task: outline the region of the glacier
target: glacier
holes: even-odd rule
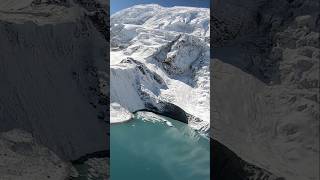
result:
[[[129,120],[128,112],[132,113],[139,110],[152,110],[160,111],[166,108],[167,104],[172,104],[180,108],[186,112],[189,125],[197,130],[208,131],[210,124],[210,75],[209,71],[210,59],[210,21],[210,9],[204,8],[184,7],[180,6],[170,7],[164,7],[154,4],[147,4],[145,5],[137,5],[120,11],[112,15],[110,21],[110,99],[111,123],[119,122]]]

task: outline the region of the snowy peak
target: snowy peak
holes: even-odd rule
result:
[[[157,5],[151,4],[149,5],[137,5],[120,11],[111,16],[111,25],[116,24],[129,24],[142,25],[150,18],[156,14],[162,9],[162,7]]]
[[[189,125],[196,129],[205,131],[208,130],[210,117],[209,108],[209,64],[210,58],[209,31],[209,9],[204,8],[186,7],[177,6],[168,8],[153,4],[146,5],[137,5],[118,12],[111,16],[110,30],[111,56],[111,72],[110,76],[111,86],[110,97],[114,104],[109,108],[118,112],[112,112],[110,113],[118,116],[111,117],[111,122],[117,121],[124,117],[128,117],[123,109],[133,112],[143,109],[152,110],[164,114],[164,112],[181,110],[182,114],[186,114]],[[175,113],[175,120],[179,113]]]
[[[178,32],[181,33],[186,33],[198,36],[209,36],[210,30],[209,24],[210,18],[210,12],[208,8],[202,8],[188,7],[178,6],[166,8],[156,4],[149,4],[147,5],[137,5],[123,10],[118,12],[111,16],[111,26],[118,24],[126,24],[141,25],[147,28]]]

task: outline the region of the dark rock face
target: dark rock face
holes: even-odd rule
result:
[[[166,89],[168,88],[165,83],[161,76],[156,73],[152,71],[144,64],[138,61],[133,59],[133,58],[128,57],[128,58],[121,61],[121,63],[124,63],[135,64],[137,69],[144,75],[152,77],[152,79],[154,79],[158,84],[162,86],[162,88]]]
[[[159,114],[161,114],[163,115],[171,118],[185,123],[188,124],[188,120],[187,113],[179,107],[173,104],[169,103],[162,103],[164,104],[160,110],[159,108]]]
[[[168,117],[184,123],[188,124],[190,118],[196,118],[184,111],[184,110],[177,106],[173,104],[166,102],[162,102],[164,101],[160,102],[159,101],[160,107],[156,107],[152,104],[148,103],[146,103],[146,109],[142,109],[135,112],[142,111],[147,111],[151,112]],[[134,111],[133,113],[135,113]]]

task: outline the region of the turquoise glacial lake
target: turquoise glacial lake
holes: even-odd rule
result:
[[[111,136],[110,141],[111,145],[110,156],[110,176],[111,180],[124,180],[128,179],[141,180],[210,180],[210,146],[209,139],[190,128],[188,125],[178,121],[151,113],[147,117],[142,114],[137,115],[130,121],[118,124],[111,124]]]

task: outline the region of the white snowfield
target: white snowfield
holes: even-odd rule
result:
[[[196,129],[200,129],[209,127],[209,84],[210,80],[209,75],[209,62],[210,58],[209,32],[210,34],[209,24],[210,16],[209,9],[204,8],[182,7],[173,7],[167,8],[152,4],[147,5],[137,5],[127,9],[118,12],[111,16],[111,68],[110,73],[111,89],[110,94],[111,98],[111,123],[118,122],[120,117],[124,117],[120,112],[112,112],[120,108],[113,108],[114,102],[131,112],[145,108],[147,103],[157,107],[159,106],[159,101],[172,103],[178,106],[188,113],[200,119],[197,122],[191,121],[190,125]]]

